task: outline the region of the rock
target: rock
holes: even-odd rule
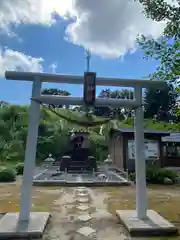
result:
[[[164,184],[173,184],[173,181],[171,179],[167,178],[164,179]]]
[[[176,179],[177,183],[180,183],[180,175],[178,175]]]
[[[107,178],[107,176],[106,175],[101,173],[101,174],[98,175],[98,178],[101,180],[106,180]]]

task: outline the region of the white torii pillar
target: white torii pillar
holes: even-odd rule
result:
[[[145,219],[147,216],[147,199],[146,178],[146,165],[144,155],[144,127],[143,122],[144,116],[143,116],[142,95],[142,90],[141,86],[137,86],[136,88],[135,86],[135,98],[138,103],[139,103],[139,107],[135,109],[134,131],[135,139],[135,160],[136,180],[136,209],[137,217],[140,219]]]
[[[37,142],[38,132],[40,113],[40,104],[32,100],[31,101],[31,102],[29,110],[29,118],[28,131],[26,145],[25,155],[24,170],[22,183],[21,190],[20,211],[19,218],[20,221],[27,221],[29,220],[32,202],[32,190],[33,178],[35,166],[36,152]],[[32,98],[40,96],[41,90],[41,82],[40,78],[36,77],[35,77],[33,82],[32,93]]]

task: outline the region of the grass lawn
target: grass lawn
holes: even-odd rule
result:
[[[180,232],[180,186],[166,186],[148,185],[148,203],[149,209],[153,209],[173,223],[177,226]],[[116,210],[125,209],[135,209],[135,187],[118,187],[98,188],[94,189],[94,192],[98,192],[100,195],[104,195],[104,200],[103,200],[107,210],[114,215]],[[54,213],[59,212],[65,198],[65,191],[72,191],[69,189],[61,189],[58,187],[33,187],[33,204],[32,211],[49,211],[53,214]],[[0,184],[0,212],[4,212],[19,211],[20,185],[21,180],[19,178],[16,183]],[[174,238],[166,238],[165,239],[180,240],[180,237],[176,237]],[[51,225],[53,225],[54,218],[53,217]],[[164,239],[164,238],[156,238],[159,239]]]
[[[148,208],[154,210],[178,227],[180,234],[180,184],[178,187],[177,185],[171,186],[153,185],[149,185],[148,188]],[[105,188],[108,193],[109,197],[105,200],[107,204],[108,210],[110,213],[115,214],[116,209],[117,210],[124,209],[135,209],[136,204],[135,199],[135,187],[123,187],[119,188]],[[171,238],[169,239],[175,239],[180,240],[180,235],[179,237]],[[160,239],[165,239],[163,238],[157,238]],[[168,239],[170,238],[165,238]]]
[[[12,212],[19,211],[20,197],[20,193],[21,177],[18,177],[16,182],[12,183],[0,183],[0,212]],[[59,193],[56,194],[56,188],[53,187],[49,188],[45,188],[33,187],[32,208],[33,211],[49,211],[51,212],[53,208],[53,202],[58,196],[59,198]]]

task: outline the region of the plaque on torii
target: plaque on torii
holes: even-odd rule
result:
[[[83,95],[84,104],[89,107],[90,107],[94,106],[96,97],[96,73],[94,72],[85,72],[84,75],[84,97]]]

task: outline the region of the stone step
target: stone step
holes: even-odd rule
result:
[[[68,171],[72,170],[75,171],[79,171],[88,170],[88,168],[86,167],[70,167],[69,166]]]
[[[70,169],[81,169],[84,168],[82,169],[89,168],[85,165],[81,165],[77,166],[71,165],[67,168]]]
[[[83,174],[82,173],[88,174],[92,172],[93,171],[84,170],[86,169],[80,170],[70,170],[72,169],[68,170],[68,173],[77,174],[75,173],[79,174]]]
[[[69,167],[70,166],[79,167],[85,167],[89,165],[86,163],[76,163],[78,164],[74,163],[70,163]]]
[[[88,162],[84,160],[84,161],[73,160],[72,159],[71,164],[86,164]]]
[[[55,162],[51,165],[56,166],[60,166],[60,162]]]

